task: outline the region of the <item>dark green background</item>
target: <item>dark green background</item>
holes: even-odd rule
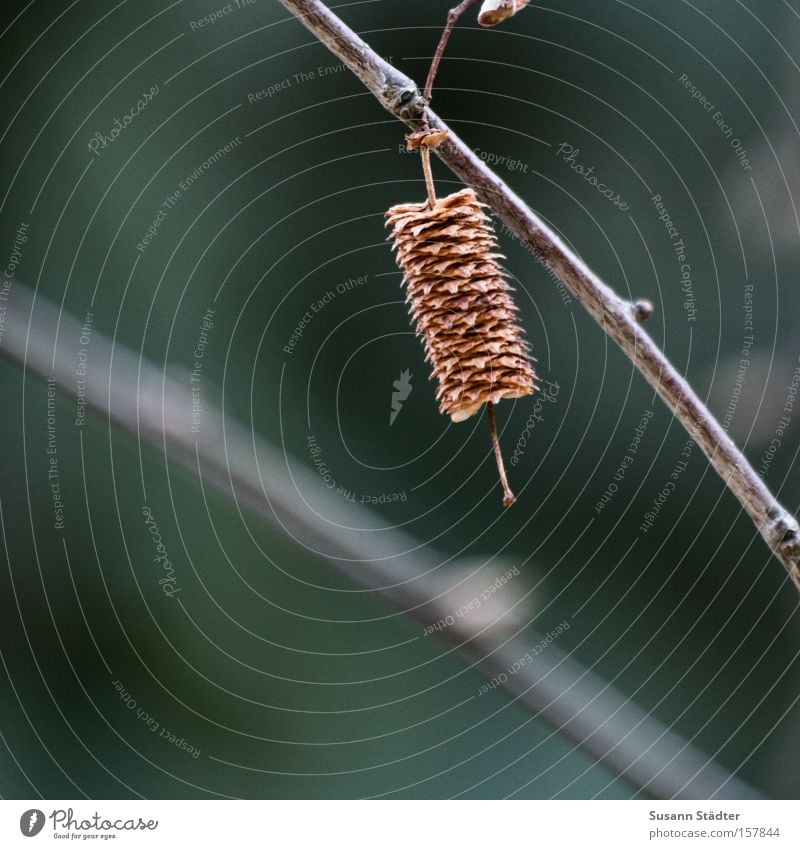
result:
[[[502,555],[522,568],[539,607],[531,625],[543,634],[579,610],[558,644],[770,797],[798,793],[797,594],[697,448],[653,529],[642,535],[638,526],[680,458],[687,437],[632,365],[575,302],[565,305],[550,277],[518,244],[502,240],[541,375],[560,384],[560,395],[512,474],[519,504],[504,512],[483,421],[454,426],[438,414],[421,347],[411,331],[383,225],[387,207],[424,197],[417,157],[401,152],[403,130],[346,70],[299,84],[293,75],[339,64],[276,1],[259,0],[194,33],[189,23],[222,6],[197,2],[35,2],[3,33],[0,253],[4,266],[21,220],[31,225],[18,276],[81,319],[96,288],[95,327],[187,382],[202,315],[218,294],[204,376],[230,414],[310,467],[305,436],[313,431],[338,482],[361,493],[406,491],[409,500],[377,509],[446,554]],[[67,505],[66,532],[53,531],[46,481],[46,388],[3,357],[3,438],[0,481],[5,546],[0,557],[0,792],[5,797],[450,797],[632,797],[637,791],[497,692],[468,702],[483,679],[417,626],[366,595],[310,589],[308,584],[347,589],[328,567],[208,490],[153,448],[140,449],[148,500],[181,574],[186,617],[160,593],[150,573],[152,549],[141,519],[140,451],[132,439],[96,418],[81,436],[71,424],[72,403],[59,399],[58,440]],[[440,74],[435,107],[472,146],[528,165],[505,179],[617,292],[655,302],[648,330],[717,414],[724,414],[735,384],[743,332],[744,283],[752,282],[755,341],[731,433],[757,467],[774,433],[798,359],[797,219],[800,20],[797,5],[766,0],[685,2],[538,2],[498,30],[481,31],[470,17],[454,36]],[[378,52],[422,80],[449,3],[374,0],[341,5],[339,12]],[[688,247],[698,318],[689,324],[671,246],[649,198],[661,193]],[[214,151],[236,136],[243,140],[184,194],[137,263],[137,246],[165,197]],[[797,411],[766,479],[793,511],[799,500]],[[745,173],[717,126],[677,80],[684,72],[713,100],[748,151],[754,170]],[[630,203],[628,213],[613,207],[554,154],[565,141]],[[158,739],[119,702],[116,679],[156,721],[202,749],[198,760]],[[309,305],[341,281],[364,275],[369,282],[337,298],[315,317],[291,357],[282,348]],[[595,511],[646,408],[655,412],[635,462],[604,512]],[[156,83],[160,92],[111,146],[94,158],[86,147]],[[525,427],[532,399],[498,408],[507,457]],[[393,428],[388,427],[392,383],[407,368],[415,386]],[[253,104],[246,95],[288,79],[293,85]],[[459,186],[437,162],[435,171],[441,193]]]

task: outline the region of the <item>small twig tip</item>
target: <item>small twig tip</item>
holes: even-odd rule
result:
[[[499,441],[493,402],[486,403],[487,415],[493,448],[499,475],[504,494],[503,503],[506,508],[515,503],[516,498],[509,486]]]
[[[638,299],[633,306],[635,319],[639,323],[643,323],[651,317],[654,311],[654,306],[649,300],[643,299]]]

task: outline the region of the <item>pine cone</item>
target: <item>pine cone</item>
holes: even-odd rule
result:
[[[523,331],[516,322],[517,309],[511,297],[506,273],[497,262],[503,256],[492,251],[497,245],[491,223],[472,189],[467,188],[437,201],[432,210],[427,203],[396,205],[387,212],[398,263],[402,269],[407,290],[406,298],[418,335],[424,335],[426,356],[439,383],[437,394],[441,413],[449,414],[455,423],[469,418],[485,404],[496,403],[503,398],[515,398],[534,393],[536,376],[531,363],[528,344],[522,337]]]

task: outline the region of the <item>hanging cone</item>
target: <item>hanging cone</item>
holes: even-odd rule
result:
[[[437,395],[441,412],[450,415],[454,422],[464,421],[486,404],[495,403],[504,398],[516,398],[534,393],[536,377],[523,331],[516,322],[517,309],[510,295],[511,289],[505,279],[506,273],[496,261],[503,256],[492,251],[498,246],[488,217],[472,189],[467,188],[436,201],[432,209],[428,204],[403,204],[392,207],[387,214],[398,262],[405,275],[406,298],[418,335],[424,336],[425,350],[439,384]]]

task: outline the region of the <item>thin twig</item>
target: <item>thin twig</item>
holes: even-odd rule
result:
[[[514,504],[516,500],[515,496],[509,485],[502,455],[497,429],[495,412],[493,402],[486,403],[487,416],[493,448],[499,475],[504,494],[503,505],[508,507]]]
[[[518,706],[547,721],[641,791],[661,799],[758,798],[758,793],[553,643],[543,652],[531,651],[543,638],[516,609],[505,607],[488,626],[477,616],[451,616],[471,595],[462,585],[457,562],[398,528],[387,528],[385,518],[322,487],[317,473],[300,462],[289,462],[285,451],[258,437],[252,428],[238,422],[209,399],[204,402],[199,426],[191,414],[196,401],[186,381],[178,381],[137,353],[93,330],[89,365],[79,384],[76,379],[76,345],[83,332],[81,323],[58,306],[13,279],[0,352],[28,375],[56,383],[59,399],[73,409],[58,407],[71,418],[78,398],[91,410],[152,450],[165,464],[180,463],[200,487],[213,486],[231,502],[271,525],[296,543],[303,557],[313,552],[346,578],[427,627],[454,620],[442,635],[498,688],[510,694]]]
[[[704,404],[639,323],[634,305],[623,299],[590,270],[528,206],[429,108],[414,82],[375,53],[356,33],[344,24],[321,0],[278,0],[361,79],[387,111],[417,131],[425,127],[450,131],[448,143],[436,148],[438,157],[464,182],[473,187],[499,218],[531,248],[541,262],[551,269],[604,330],[621,347],[709,459],[727,487],[736,496],[766,542],[800,590],[800,528],[794,517],[779,503]]]
[[[463,13],[476,4],[480,0],[464,0],[460,4],[449,11],[446,24],[435,53],[429,71],[424,90],[423,96],[428,104],[430,104],[432,97],[433,84],[443,55],[451,34],[456,23]]]

